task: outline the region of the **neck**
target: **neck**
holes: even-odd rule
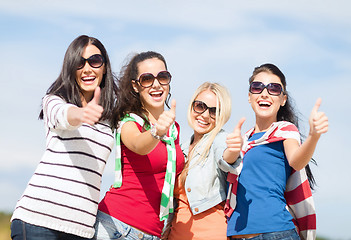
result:
[[[84,107],[90,102],[93,97],[93,93],[89,93],[85,92],[84,95],[81,91],[81,98],[82,106]]]
[[[262,119],[256,118],[255,130],[256,134],[258,132],[263,132],[267,131],[272,124],[272,123],[277,121],[277,119],[276,118],[272,119]]]
[[[192,145],[194,146],[202,139],[203,135],[204,134],[199,134],[195,132],[194,133],[194,138],[191,144]]]

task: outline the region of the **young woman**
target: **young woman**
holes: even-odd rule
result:
[[[100,203],[96,226],[96,239],[159,239],[164,225],[163,221],[173,209],[173,191],[176,174],[180,173],[184,165],[184,156],[179,145],[179,126],[175,121],[175,100],[169,111],[164,111],[164,106],[169,104],[171,74],[167,70],[166,61],[161,54],[150,51],[135,55],[123,69],[119,82],[119,96],[114,118],[118,124],[117,137],[116,178],[114,184]]]
[[[88,239],[94,237],[94,225],[99,201],[101,177],[107,160],[114,143],[114,139],[110,123],[112,119],[112,112],[114,108],[116,87],[112,73],[109,58],[105,49],[101,42],[95,38],[83,35],[78,37],[71,43],[66,52],[61,72],[58,78],[51,86],[43,99],[42,108],[39,118],[44,120],[46,135],[46,150],[23,195],[18,202],[12,217],[11,232],[12,239],[41,239],[45,240],[70,239]]]
[[[315,239],[315,216],[311,190],[304,169],[311,159],[313,153],[320,136],[328,130],[328,120],[324,113],[318,111],[321,100],[317,100],[309,119],[310,129],[309,134],[302,145],[300,142],[297,117],[293,110],[286,87],[285,75],[274,64],[265,64],[256,68],[250,78],[249,101],[256,117],[256,125],[245,134],[242,151],[243,155],[243,163],[238,172],[239,178],[232,178],[234,185],[230,187],[229,202],[234,211],[228,211],[229,215],[227,235],[232,239],[299,239],[293,220],[293,215],[302,239]],[[235,191],[236,193],[236,208],[235,205]],[[288,210],[292,210],[292,215]]]
[[[212,83],[206,82],[197,89],[192,98],[188,110],[188,121],[194,132],[189,141],[182,145],[182,149],[187,157],[187,162],[176,187],[175,193],[175,197],[178,203],[171,226],[168,239],[190,240],[203,239],[226,239],[226,231],[227,227],[226,220],[223,208],[227,190],[226,183],[227,172],[233,167],[229,164],[236,161],[242,144],[242,140],[240,132],[240,128],[244,120],[241,120],[233,133],[229,135],[222,129],[223,125],[229,120],[231,112],[231,102],[229,93],[224,87],[216,83]],[[236,147],[236,153],[231,150]],[[235,147],[229,145],[237,143]]]

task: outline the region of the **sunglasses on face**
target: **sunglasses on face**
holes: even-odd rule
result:
[[[160,85],[167,85],[170,83],[172,75],[167,71],[162,71],[158,73],[156,77],[151,73],[145,73],[141,74],[138,80],[134,80],[137,82],[143,87],[148,88],[146,87],[151,87],[153,84],[155,79],[157,79]]]
[[[269,94],[274,96],[278,96],[279,95],[283,92],[282,85],[278,83],[270,83],[266,85],[261,82],[256,81],[251,83],[249,88],[249,92],[253,94],[260,94],[266,88]]]
[[[209,111],[209,116],[214,119],[216,118],[216,107],[208,107],[205,103],[201,101],[195,100],[192,105],[193,111],[199,114],[205,113],[204,112],[208,109]]]
[[[87,61],[91,67],[96,68],[100,68],[103,64],[105,62],[103,56],[99,54],[95,54],[93,55],[86,59],[86,58],[81,57],[80,61],[78,65],[77,69],[82,69],[85,65]]]

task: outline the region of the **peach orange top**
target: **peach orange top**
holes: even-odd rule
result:
[[[180,188],[179,180],[175,186],[174,195],[177,200],[179,205],[177,209],[175,209],[175,214],[172,222],[171,229],[168,240],[201,240],[205,239],[216,240],[226,240],[227,238],[226,234],[227,228],[226,218],[223,210],[224,202],[213,207],[201,213],[194,215],[192,214],[187,198],[184,187]]]

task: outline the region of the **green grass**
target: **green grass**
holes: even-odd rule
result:
[[[11,240],[10,233],[10,222],[11,214],[8,213],[0,212],[0,240]]]

